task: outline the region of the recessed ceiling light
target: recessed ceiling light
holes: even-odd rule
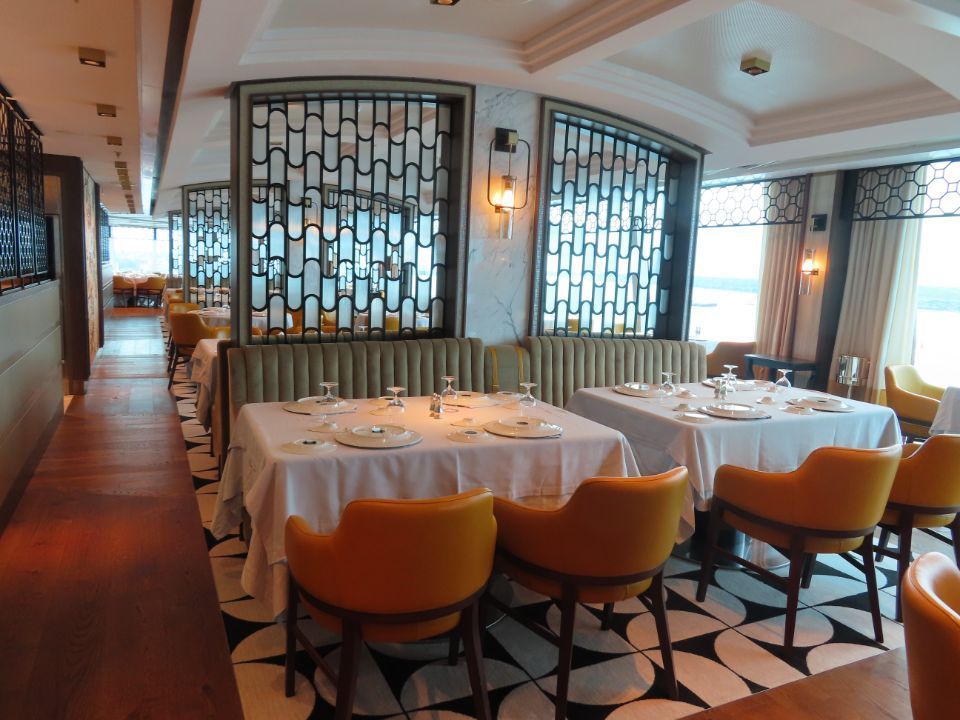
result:
[[[434,4],[444,6],[452,6],[457,4],[460,0],[431,0],[431,3]]]
[[[764,58],[755,56],[745,57],[741,59],[740,70],[745,73],[752,76],[756,76],[764,74],[770,70],[771,62],[769,58]]]
[[[106,68],[106,54],[104,50],[92,48],[80,47],[78,49],[79,60],[81,64],[94,67]]]
[[[118,136],[107,136],[106,140],[108,145],[118,146],[122,146],[122,137]]]
[[[117,115],[117,109],[115,105],[103,104],[98,103],[96,107],[97,107],[97,115],[101,117],[111,117],[115,118]]]

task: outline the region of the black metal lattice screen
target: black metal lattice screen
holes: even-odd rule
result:
[[[184,299],[188,302],[197,303],[203,307],[227,306],[230,300],[231,233],[230,222],[230,192],[227,186],[184,186],[183,191],[183,235]]]
[[[310,93],[291,98],[274,98],[252,102],[251,169],[253,203],[251,213],[251,306],[253,326],[274,331],[296,327],[322,339],[403,337],[443,335],[446,303],[454,122],[451,104],[435,98],[398,94],[346,94]]]
[[[4,92],[0,97],[0,293],[8,292],[51,277],[52,266],[44,212],[42,146],[39,134],[6,97]]]
[[[542,183],[545,205],[542,277],[542,330],[545,334],[600,336],[654,336],[670,308],[670,273],[677,228],[677,206],[680,193],[681,163],[641,137],[611,126],[580,122],[576,117],[555,113],[549,143],[543,147],[552,154],[543,166],[547,176]]]
[[[858,170],[853,220],[873,220],[960,216],[960,158],[953,159]]]
[[[734,183],[705,187],[701,191],[700,201],[699,228],[763,225],[794,224],[803,222],[807,176],[796,176],[781,179]]]
[[[183,235],[182,214],[179,212],[170,212],[168,215],[169,259],[169,269],[168,274],[171,279],[182,279],[183,275]]]
[[[109,263],[111,259],[110,246],[110,240],[111,234],[109,214],[105,206],[101,205],[99,212],[100,262],[103,264]]]

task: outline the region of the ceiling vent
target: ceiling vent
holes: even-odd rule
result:
[[[108,145],[115,146],[122,146],[123,142],[122,141],[122,137],[118,136],[107,136],[106,140]]]
[[[79,62],[84,65],[95,67],[106,68],[106,55],[105,50],[85,47],[78,47]]]
[[[771,64],[770,59],[754,56],[741,58],[740,70],[748,75],[755,76],[761,75],[769,72]]]

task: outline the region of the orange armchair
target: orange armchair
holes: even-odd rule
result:
[[[800,586],[808,587],[816,554],[858,552],[862,557],[868,586],[876,640],[882,643],[882,631],[872,545],[873,533],[885,509],[901,453],[900,445],[879,449],[857,449],[826,447],[815,450],[797,470],[789,473],[768,473],[726,465],[720,467],[716,473],[705,554],[697,595],[698,602],[704,601],[713,570],[714,557],[719,554],[784,585],[784,579],[720,547],[717,539],[722,525],[727,525],[784,551],[790,559],[790,572],[785,584],[788,599],[783,646],[789,650],[793,643]]]
[[[949,717],[955,717],[960,706],[960,686],[957,682],[957,669],[960,665],[960,571],[946,556],[932,552],[920,556],[909,568],[902,583],[904,626],[911,707],[914,720],[938,720]]]
[[[486,586],[493,564],[497,524],[493,514],[493,498],[490,490],[480,489],[454,496],[425,500],[359,500],[347,505],[336,531],[328,535],[315,534],[299,516],[287,519],[285,545],[290,575],[286,620],[287,636],[285,690],[288,697],[294,694],[294,657],[298,640],[316,664],[337,686],[335,719],[350,719],[356,687],[361,641],[409,642],[460,629],[478,718],[490,718],[479,639],[478,601]],[[297,625],[299,601],[319,624],[343,635],[339,673],[330,668]]]
[[[201,316],[195,313],[178,311],[172,313],[170,318],[171,340],[173,347],[173,356],[168,367],[169,373],[168,389],[171,385],[178,364],[181,359],[185,362],[191,358],[196,345],[201,339],[229,339],[231,330],[227,327],[209,327],[203,320]]]
[[[559,638],[542,625],[534,630],[559,646],[556,710],[556,719],[565,718],[573,644],[573,634],[577,602],[604,603],[602,628],[607,628],[614,603],[650,591],[649,597],[642,597],[654,614],[662,653],[668,695],[678,697],[663,594],[662,569],[674,546],[688,477],[687,468],[680,467],[659,475],[635,478],[594,478],[584,481],[565,504],[557,508],[534,506],[495,498],[495,513],[498,525],[498,547],[496,567],[523,586],[560,601],[561,627]],[[531,622],[494,598],[490,601],[526,625]]]
[[[877,546],[877,561],[883,556],[895,558],[898,563],[898,577],[901,583],[911,559],[913,529],[917,528],[950,527],[956,563],[960,564],[960,435],[943,434],[930,438],[923,443],[905,446],[886,508],[879,524],[881,531]],[[887,550],[886,545],[891,533],[896,533],[899,538],[897,550]],[[897,619],[901,619],[902,592],[898,584]]]
[[[884,368],[886,400],[887,405],[897,414],[903,433],[911,437],[926,438],[929,434],[929,430],[939,408],[940,401],[944,392],[944,388],[932,385],[924,381],[912,365],[895,365]]]
[[[738,366],[741,377],[745,377],[745,354],[756,352],[756,342],[734,342],[724,341],[718,343],[712,352],[706,355],[707,367],[707,376],[711,378],[719,376],[726,372],[724,365],[731,364]]]

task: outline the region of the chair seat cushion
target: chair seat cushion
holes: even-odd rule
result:
[[[498,555],[495,564],[495,570],[504,573],[517,583],[533,591],[555,599],[560,599],[562,595],[562,588],[560,582],[521,568],[507,558]],[[616,602],[636,596],[645,592],[653,580],[649,578],[632,584],[611,586],[579,586],[576,599],[581,602],[590,603],[601,603]]]
[[[950,514],[936,515],[926,515],[922,514],[914,515],[913,522],[913,528],[921,528],[944,527],[950,524],[956,516],[955,512]],[[884,513],[879,524],[896,527],[899,525],[900,515],[899,511],[891,509],[887,509]]]
[[[766,526],[750,520],[736,514],[727,509],[724,513],[724,521],[731,526],[751,537],[779,548],[786,549],[790,548],[790,536],[787,532]],[[847,552],[857,549],[863,542],[863,537],[845,538],[833,538],[809,536],[804,539],[803,551],[807,553],[840,553]]]
[[[436,636],[448,632],[458,625],[460,621],[460,612],[432,620],[404,624],[382,623],[363,623],[362,628],[362,636],[365,641],[372,642],[381,642],[396,643],[412,642]],[[342,634],[341,619],[323,611],[310,604],[306,599],[302,598],[308,612],[317,623],[336,634]]]

